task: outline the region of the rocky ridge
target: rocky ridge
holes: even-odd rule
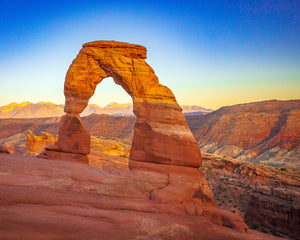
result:
[[[0,107],[0,118],[40,118],[61,117],[64,113],[64,104],[56,104],[49,102],[40,102],[36,103],[26,102],[21,103],[12,103],[5,106]],[[113,102],[104,107],[100,107],[95,104],[89,104],[80,115],[83,117],[88,116],[92,114],[106,114],[116,116],[134,116],[133,109],[133,103],[127,103],[121,104]],[[182,108],[184,115],[204,115],[213,111],[199,106],[195,106],[183,105]]]
[[[187,120],[192,132],[197,140],[202,151],[221,156],[227,156],[257,163],[261,163],[272,166],[300,169],[300,129],[299,125],[300,113],[300,100],[279,101],[275,100],[267,101],[223,107],[216,111],[207,115],[194,117],[190,116]]]
[[[290,105],[289,101],[269,101],[226,107],[225,110],[213,112],[204,116],[186,116],[187,123],[194,135],[197,139],[202,151],[208,153],[212,153],[221,157],[226,156],[242,160],[254,162],[276,167],[282,167],[296,169],[300,170],[300,157],[299,126],[298,122],[300,118],[297,114],[299,110],[298,104],[300,100],[293,100]],[[99,115],[94,114],[82,118],[82,122],[92,136],[112,137],[132,140],[135,117],[116,117],[105,115]],[[0,119],[0,139],[8,137],[30,129],[35,134],[45,131],[53,135],[57,135],[59,118],[48,118],[46,119]],[[286,112],[287,121],[280,122],[278,119],[280,112]],[[250,145],[247,147],[241,144],[249,140],[251,142],[254,137],[256,145]],[[269,118],[272,122],[277,121],[278,125],[275,129],[271,123],[265,124]],[[229,123],[224,124],[224,118],[231,119]],[[268,135],[272,130],[272,138]],[[260,139],[255,139],[259,134]],[[237,133],[245,131],[243,134]],[[213,136],[219,136],[217,139]]]

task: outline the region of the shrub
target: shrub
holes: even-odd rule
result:
[[[287,172],[287,168],[282,168],[284,167],[280,168],[281,171]]]
[[[250,223],[249,226],[249,228],[254,230],[258,229],[259,225],[256,223]]]

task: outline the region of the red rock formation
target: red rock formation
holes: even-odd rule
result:
[[[153,163],[133,162],[137,164],[144,164],[145,169],[137,169],[131,170],[122,167],[119,171],[115,169],[114,174],[85,164],[61,160],[57,161],[5,154],[0,154],[0,220],[1,224],[0,233],[1,239],[126,239],[185,239],[238,240],[242,239],[249,240],[274,240],[279,238],[254,231],[245,234],[245,227],[242,221],[234,214],[221,211],[217,213],[215,208],[205,202],[210,199],[203,199],[203,204],[191,202],[170,202],[153,201],[152,196],[168,185],[168,172]],[[185,172],[186,167],[165,165],[165,167],[174,168],[171,179],[172,185],[179,183],[179,189],[187,199],[205,195],[198,191],[194,194],[183,191],[184,183],[190,185],[192,184],[187,176],[198,169]],[[193,179],[197,181],[193,189],[205,183],[199,183],[203,175],[200,171]],[[157,171],[149,170],[150,165],[156,165]],[[170,192],[166,192],[160,195],[160,200]]]
[[[19,146],[14,144],[6,143],[7,144],[0,145],[0,153],[13,154],[23,154],[24,152],[24,147]]]
[[[86,162],[86,156],[90,150],[90,138],[89,134],[82,124],[79,115],[86,107],[98,84],[106,77],[112,77],[116,84],[120,84],[133,100],[133,110],[137,118],[135,125],[131,151],[129,158],[129,165],[132,172],[144,170],[163,177],[166,181],[164,185],[149,192],[151,202],[160,205],[170,204],[180,206],[184,209],[184,214],[203,216],[216,224],[234,228],[245,233],[249,227],[237,216],[233,217],[217,210],[214,205],[212,194],[208,186],[203,173],[197,168],[201,166],[201,154],[196,141],[187,124],[181,109],[170,89],[160,84],[153,70],[144,60],[146,56],[146,48],[142,46],[112,41],[98,41],[85,44],[81,50],[67,72],[64,91],[66,99],[65,110],[66,114],[62,117],[59,130],[59,139],[56,145],[47,148],[39,157],[58,159],[68,159]],[[174,210],[166,209],[167,213],[174,214]]]
[[[30,131],[28,132],[26,146],[25,155],[34,156],[36,156],[43,151],[46,146],[54,144],[57,140],[57,137],[54,136],[46,132],[41,132],[38,137]]]
[[[290,167],[300,170],[299,159],[299,152],[300,134],[299,120],[300,118],[300,100],[279,101],[275,100],[266,101],[223,107],[216,111],[207,115],[194,117],[192,115],[188,119],[188,123],[201,148],[209,153],[238,158],[242,160],[254,161],[258,163],[263,162],[268,165]]]
[[[216,203],[220,208],[233,211],[237,213],[244,218],[249,227],[264,232],[294,238],[299,235],[299,231],[298,227],[300,222],[300,179],[299,172],[282,168],[281,170],[276,168],[262,165],[245,162],[234,159],[218,157],[211,155],[203,154],[203,167],[200,169],[205,172],[209,185],[213,192]]]
[[[70,134],[69,126],[66,119],[79,118],[78,114],[82,112],[87,105],[90,98],[93,95],[97,85],[106,77],[113,77],[115,83],[121,85],[124,89],[133,99],[133,110],[137,118],[134,133],[130,158],[131,161],[153,162],[157,163],[184,166],[197,167],[201,166],[201,155],[197,144],[187,125],[184,115],[173,94],[168,88],[160,84],[153,70],[144,60],[146,57],[146,48],[142,46],[119,42],[109,41],[98,41],[85,44],[71,65],[66,76],[65,87],[64,91],[66,98],[65,110],[66,114],[61,122],[58,145],[60,151],[69,153],[88,154],[89,142],[88,137],[81,139]],[[78,135],[88,136],[79,119],[76,124],[81,124]]]
[[[15,153],[14,152],[14,151],[11,147],[6,145],[2,145],[1,147],[0,145],[0,153],[11,154]]]
[[[26,119],[0,119],[0,139],[2,139],[18,134],[23,133],[28,130],[31,130],[34,134],[38,134],[42,131],[45,131],[53,135],[57,135],[58,131],[58,124],[60,120],[60,118],[56,117],[54,118],[48,118]]]
[[[61,119],[59,130],[59,138],[58,145],[61,151],[64,152],[70,153],[81,154],[86,155],[90,153],[90,136],[88,132],[83,125],[80,118],[79,114],[69,114],[71,113],[64,115]]]
[[[244,220],[251,226],[255,226],[259,229],[265,228],[266,229],[271,229],[271,232],[284,234],[295,239],[300,239],[300,195],[299,191],[290,189],[277,187],[277,188],[269,187],[265,187],[267,186],[258,188],[251,194],[250,201],[245,214]]]
[[[270,148],[277,146],[287,149],[290,149],[298,145],[299,141],[299,135],[300,131],[298,122],[300,117],[300,100],[279,101],[275,100],[266,101],[223,107],[216,111],[206,116],[192,117],[189,120],[191,129],[193,129],[194,134],[200,144],[206,144],[210,142],[215,142],[219,145],[233,145],[245,149],[250,149],[259,154]]]

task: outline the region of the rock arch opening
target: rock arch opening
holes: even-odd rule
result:
[[[103,165],[103,159],[107,158],[111,161],[116,157],[116,161],[120,161],[124,166],[128,163],[128,159],[131,147],[134,126],[136,119],[132,110],[132,99],[128,94],[121,86],[117,85],[111,77],[106,77],[97,86],[94,94],[89,101],[89,104],[80,115],[83,124],[91,136],[90,154],[88,155],[90,164],[98,167]],[[99,107],[92,105],[96,103]],[[101,162],[97,159],[102,159]]]
[[[115,83],[112,77],[106,77],[102,81],[97,87],[94,95],[90,98],[88,108],[87,106],[79,116],[83,117],[87,116],[93,113],[102,113],[111,115],[116,116],[124,116],[133,115],[132,106],[132,99],[130,95],[119,85],[115,84]],[[124,108],[124,111],[121,109]]]
[[[115,83],[121,86],[131,97],[133,101],[133,111],[137,118],[135,124],[131,150],[129,158],[130,166],[133,167],[141,163],[155,163],[167,165],[172,165],[193,167],[197,168],[201,166],[201,156],[199,148],[196,141],[187,124],[181,108],[178,104],[173,94],[169,88],[160,84],[153,70],[146,62],[146,48],[142,46],[133,44],[111,41],[95,41],[84,44],[81,50],[70,66],[66,76],[64,88],[64,93],[66,98],[65,109],[66,114],[62,117],[59,130],[59,138],[58,142],[55,146],[49,147],[41,155],[41,157],[54,158],[58,159],[62,155],[70,159],[84,162],[88,161],[87,155],[90,151],[90,136],[88,132],[82,124],[79,114],[85,109],[97,86],[105,77],[112,77]]]

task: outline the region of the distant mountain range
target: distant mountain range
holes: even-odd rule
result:
[[[40,102],[35,104],[30,102],[24,102],[19,104],[17,103],[12,103],[6,106],[0,107],[0,118],[35,118],[56,117],[61,117],[64,113],[64,105],[59,105],[49,102]],[[133,116],[133,105],[130,103],[121,104],[113,102],[102,108],[95,104],[91,104],[87,106],[85,110],[82,112],[81,116],[87,116],[93,114],[106,114],[116,116]],[[213,110],[194,105],[192,106],[187,105],[183,105],[182,107],[184,115],[204,115],[211,112]]]

